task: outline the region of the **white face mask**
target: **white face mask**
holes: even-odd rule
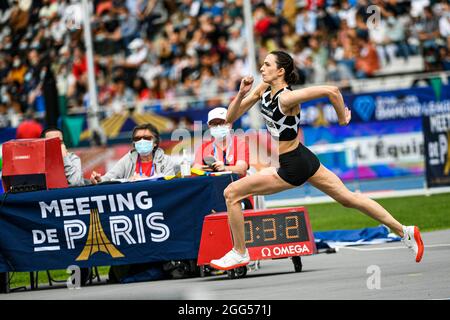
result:
[[[153,146],[153,141],[146,140],[142,139],[134,143],[136,151],[141,155],[144,156],[146,156],[152,153],[154,145]]]
[[[222,126],[215,126],[210,128],[211,135],[216,139],[218,140],[222,140],[226,138],[230,133],[230,129],[229,127],[225,125],[220,125]]]

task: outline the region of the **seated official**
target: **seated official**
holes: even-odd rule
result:
[[[231,134],[231,127],[226,122],[227,109],[219,107],[211,110],[208,114],[208,126],[213,140],[203,143],[201,147],[196,151],[193,168],[217,172],[224,171],[230,171],[237,174],[241,177],[245,176],[249,166],[249,149],[244,139],[241,139],[236,136]],[[215,162],[210,166],[204,161],[207,156],[215,158]]]
[[[80,158],[76,155],[74,153],[68,152],[63,140],[63,134],[61,130],[55,127],[51,127],[44,130],[41,135],[42,138],[59,138],[61,142],[61,150],[63,159],[65,175],[67,179],[69,186],[80,186],[84,185],[84,181],[82,171]]]
[[[112,169],[102,176],[94,170],[90,179],[93,185],[101,182],[110,181],[116,179],[125,179],[132,181],[143,179],[155,176],[164,176],[175,175],[174,163],[168,155],[165,155],[163,150],[158,147],[160,142],[160,136],[158,130],[151,124],[145,124],[134,127],[132,135],[132,139],[133,149],[125,155],[116,163]]]

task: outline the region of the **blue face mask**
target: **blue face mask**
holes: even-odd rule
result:
[[[135,148],[139,155],[146,156],[150,154],[153,150],[153,142],[154,141],[141,139],[141,140],[138,141],[134,143]]]
[[[210,132],[213,137],[218,140],[222,140],[227,137],[230,133],[230,128],[227,126],[216,126],[210,128]]]

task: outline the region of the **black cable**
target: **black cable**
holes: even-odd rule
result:
[[[3,198],[0,204],[0,213],[3,206],[6,201],[6,199],[9,193],[10,195],[11,191],[9,190],[7,190],[4,194]]]

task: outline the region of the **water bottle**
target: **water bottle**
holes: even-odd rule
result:
[[[190,162],[187,157],[186,149],[183,149],[183,157],[180,166],[181,175],[182,177],[186,177],[191,175],[191,169]]]

